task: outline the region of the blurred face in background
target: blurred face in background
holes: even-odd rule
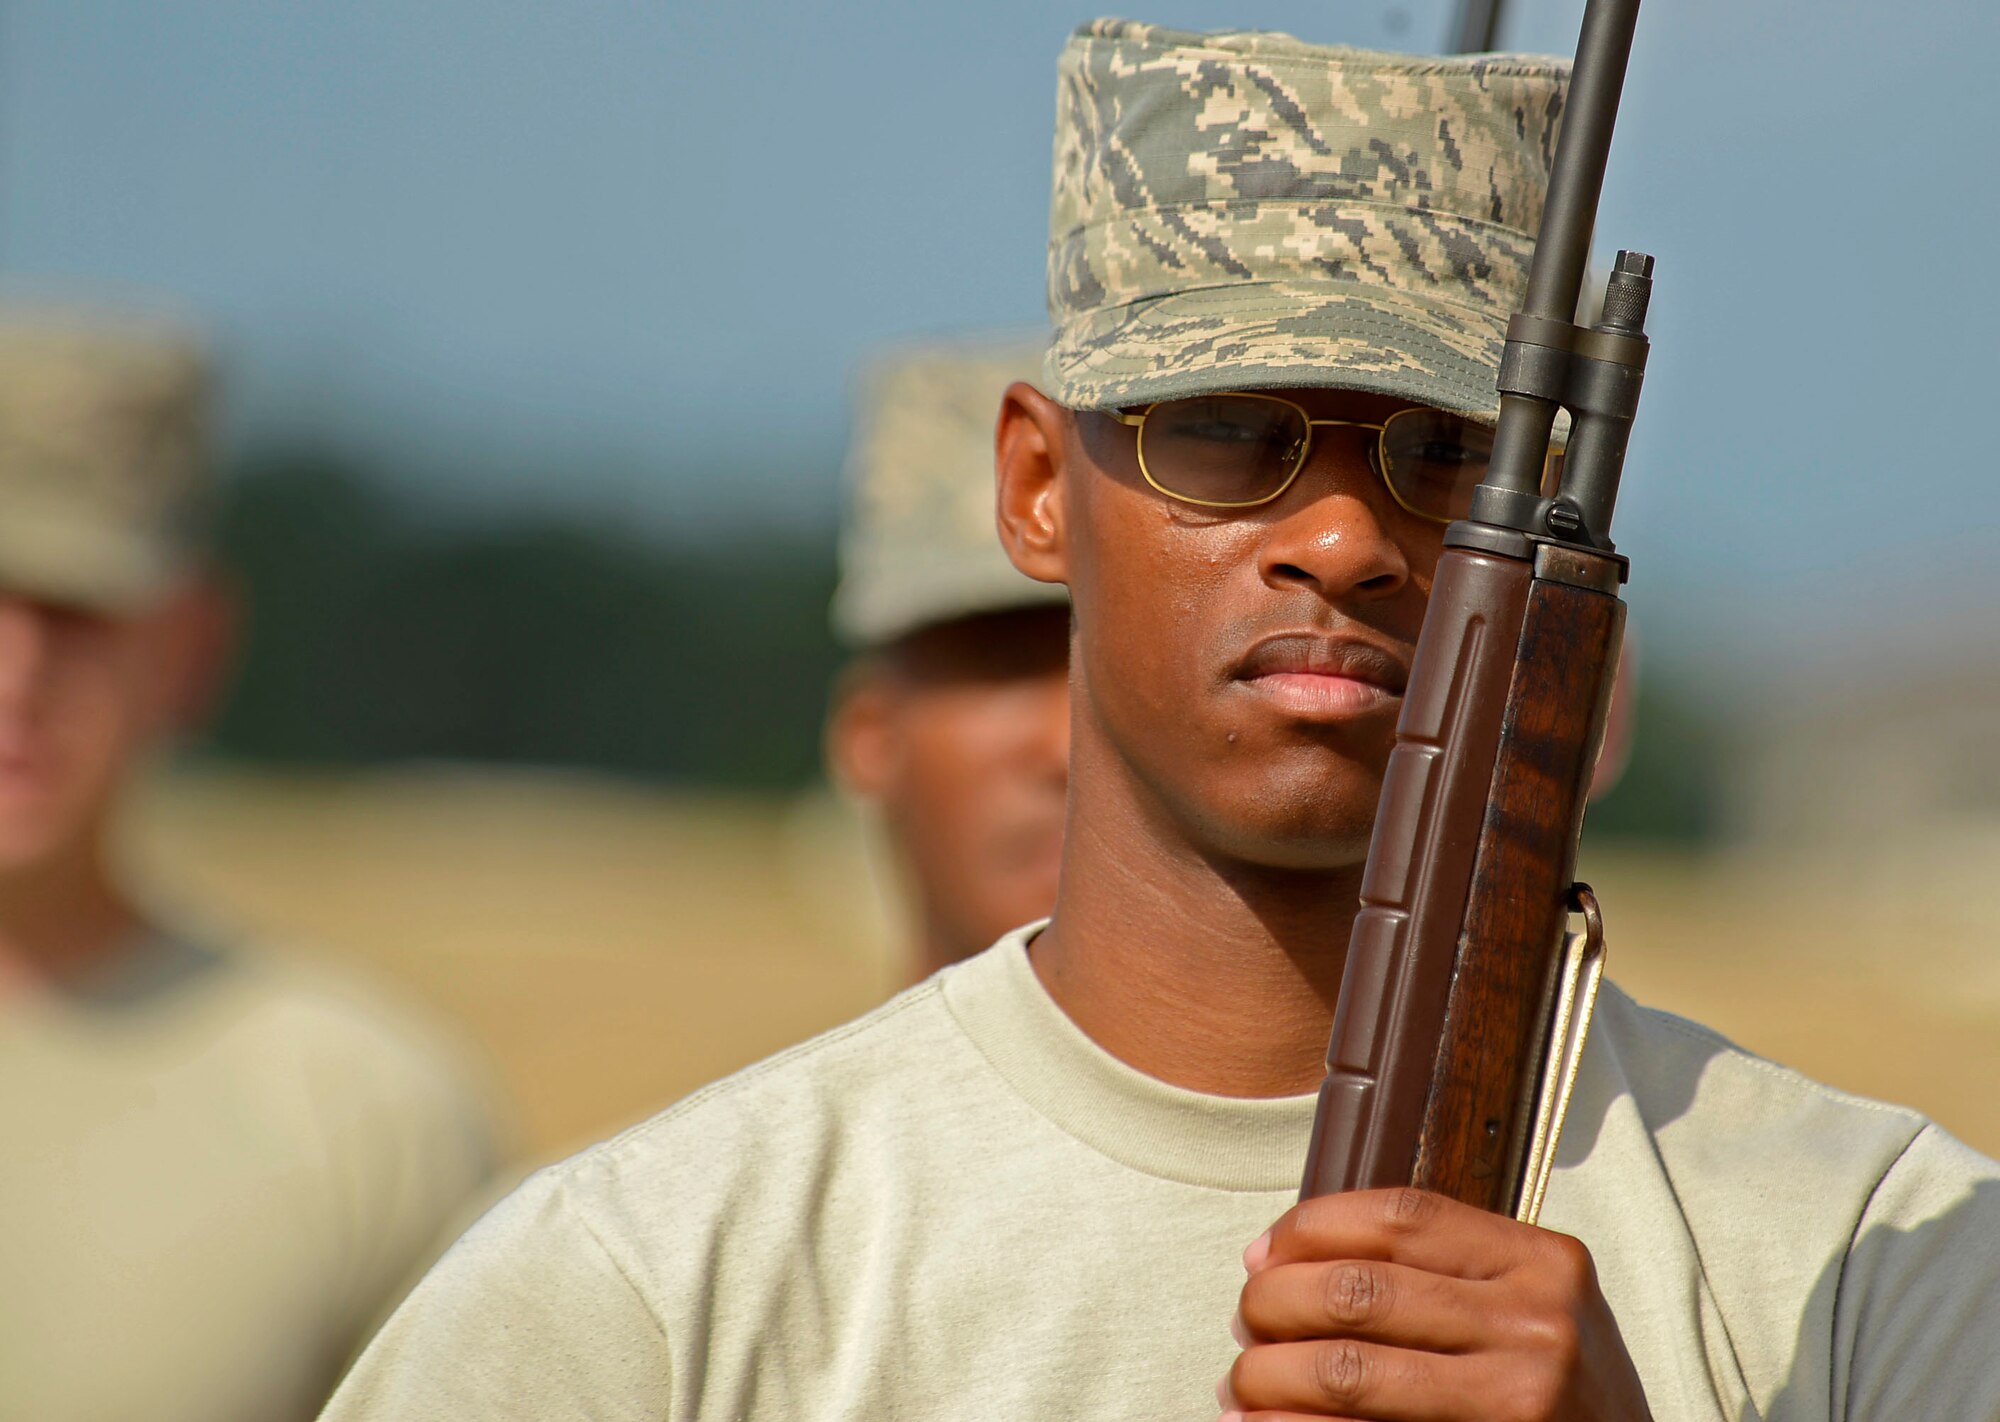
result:
[[[0,588],[0,877],[27,873],[75,848],[94,848],[119,789],[138,757],[197,710],[213,663],[213,602],[206,588],[188,584],[142,612],[116,615],[57,603]]]
[[[1053,907],[1060,857],[1068,758],[1067,608],[1038,607],[965,618],[917,631],[867,656],[851,670],[838,695],[828,735],[830,761],[843,784],[879,808],[917,912],[921,937],[916,977],[980,951],[1006,931],[1047,914]]]

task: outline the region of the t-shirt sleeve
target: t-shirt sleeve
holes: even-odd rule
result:
[[[498,1158],[496,1119],[484,1092],[450,1045],[388,1004],[352,1001],[328,991],[295,1000],[269,1030],[286,1038],[278,1050],[296,1079],[299,1120],[310,1122],[314,1144],[323,1154],[314,1178],[324,1193],[321,1288],[332,1370],[346,1364],[417,1279],[474,1217],[473,1209],[498,1197],[492,1182]]]
[[[1839,1422],[1902,1422],[1914,1418],[1950,1418],[1957,1422],[2000,1422],[2000,1167],[1934,1126],[1926,1126],[1883,1177],[1862,1217],[1842,1272],[1835,1312],[1836,1335],[1834,1393]]]
[[[448,1417],[607,1422],[668,1417],[671,1377],[665,1332],[631,1281],[565,1190],[559,1168],[532,1178],[462,1238],[410,1295],[367,1348],[322,1414],[322,1422],[413,1422]]]

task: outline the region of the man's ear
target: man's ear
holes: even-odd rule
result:
[[[1005,390],[996,431],[996,515],[999,537],[1012,563],[1026,576],[1045,583],[1067,583],[1068,575],[1061,484],[1066,457],[1069,411],[1024,382],[1015,382]]]
[[[157,612],[161,661],[158,671],[156,718],[161,732],[171,735],[195,734],[209,719],[227,687],[242,619],[241,601],[233,584],[224,574],[205,568],[187,579]]]
[[[1592,802],[1609,793],[1622,777],[1630,758],[1633,741],[1638,687],[1638,658],[1636,634],[1629,620],[1622,641],[1608,710],[1604,735],[1587,797]]]
[[[833,779],[844,789],[863,800],[879,801],[888,794],[896,775],[896,694],[883,669],[865,658],[846,667],[835,684],[823,744],[826,762]]]

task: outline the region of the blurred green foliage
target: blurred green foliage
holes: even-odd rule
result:
[[[219,556],[244,587],[249,633],[232,692],[208,738],[207,749],[240,757],[330,766],[427,757],[578,766],[662,781],[745,787],[793,786],[815,775],[826,688],[839,659],[825,617],[834,576],[832,538],[781,528],[675,546],[600,523],[533,515],[483,528],[436,527],[335,458],[294,454],[257,460],[226,484],[216,527]]]
[[[1736,749],[1719,715],[1688,693],[1692,673],[1648,655],[1639,682],[1633,745],[1625,771],[1613,789],[1587,810],[1588,837],[1592,840],[1618,839],[1689,845],[1711,842],[1722,833],[1727,780]]]
[[[209,748],[230,756],[325,766],[430,758],[582,767],[655,781],[748,789],[797,787],[819,774],[819,737],[829,682],[841,658],[825,618],[835,574],[831,534],[743,529],[697,542],[663,543],[605,524],[535,515],[483,528],[434,524],[337,459],[298,453],[256,461],[227,483],[217,532],[221,557],[245,586],[250,634],[232,693],[209,737]],[[1697,844],[1718,834],[1728,748],[1712,714],[1678,689],[1691,684],[1669,664],[1650,658],[1640,691],[1637,740],[1622,783],[1590,812],[1590,837]]]

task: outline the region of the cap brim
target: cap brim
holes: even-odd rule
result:
[[[1037,582],[1017,572],[996,551],[991,558],[907,562],[890,571],[874,571],[869,575],[844,578],[833,601],[832,620],[837,636],[850,647],[878,646],[923,628],[974,616],[1067,603],[1069,591],[1063,585]]]
[[[1505,316],[1420,296],[1327,281],[1234,284],[1168,295],[1080,316],[1062,325],[1051,348],[1047,368],[1054,397],[1070,408],[1104,410],[1232,390],[1334,388],[1381,395],[1492,420],[1499,410],[1496,382],[1505,335]]]
[[[12,515],[0,520],[0,588],[59,604],[112,614],[140,611],[163,596],[183,569],[185,560],[173,558],[150,542],[58,519],[39,519]]]

